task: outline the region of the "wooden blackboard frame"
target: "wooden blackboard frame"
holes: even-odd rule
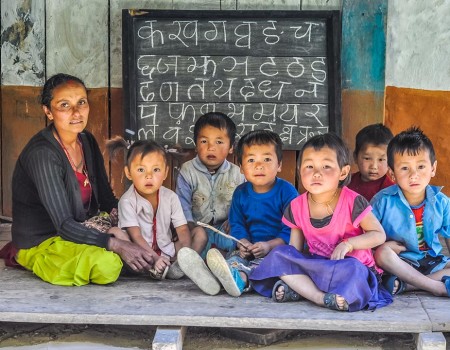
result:
[[[127,128],[137,134],[137,93],[136,89],[137,79],[135,32],[135,20],[145,18],[159,20],[175,20],[202,19],[206,20],[223,19],[238,20],[242,18],[267,19],[296,19],[321,20],[326,22],[326,48],[328,87],[328,130],[342,136],[341,97],[341,73],[340,68],[341,46],[341,20],[340,11],[208,11],[152,10],[145,9],[135,10],[123,9],[122,14],[122,25],[123,80],[124,102],[124,124],[125,130],[124,135],[126,139],[132,140],[136,137],[126,132]]]

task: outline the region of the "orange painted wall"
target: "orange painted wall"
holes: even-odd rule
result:
[[[355,143],[355,138],[358,131],[369,124],[379,123],[383,123],[384,103],[384,96],[383,92],[366,91],[356,90],[342,90],[342,137],[349,147],[351,152],[353,152]],[[356,171],[357,167],[353,165],[352,171]]]
[[[438,164],[436,177],[432,180],[432,184],[436,185],[445,186],[443,191],[446,195],[450,195],[450,164],[449,160],[450,148],[449,136],[450,132],[450,91],[433,91],[416,89],[400,88],[388,86],[385,92],[385,123],[392,131],[395,134],[414,125],[419,126],[432,141],[435,148]]]

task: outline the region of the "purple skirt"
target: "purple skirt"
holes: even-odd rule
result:
[[[379,284],[376,274],[355,258],[349,257],[342,260],[331,260],[315,255],[304,255],[292,246],[286,245],[274,248],[251,273],[249,277],[255,290],[260,294],[267,297],[271,297],[274,284],[278,281],[280,276],[291,275],[308,275],[318,288],[326,293],[334,293],[343,296],[349,305],[349,311],[358,311],[364,309],[373,310],[390,304],[393,300],[389,292]]]

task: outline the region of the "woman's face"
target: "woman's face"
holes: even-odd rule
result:
[[[43,106],[43,109],[48,118],[53,122],[56,129],[60,135],[73,133],[77,134],[84,130],[88,121],[89,107],[87,96],[87,92],[84,86],[74,81],[68,81],[67,83],[60,85],[53,89],[52,93],[53,97],[50,103],[50,108]]]

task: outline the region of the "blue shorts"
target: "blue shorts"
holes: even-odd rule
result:
[[[418,260],[411,260],[400,256],[401,259],[423,274],[424,275],[428,275],[439,271],[445,268],[449,260],[449,258],[443,255],[439,255],[435,257],[426,254],[422,259]]]

